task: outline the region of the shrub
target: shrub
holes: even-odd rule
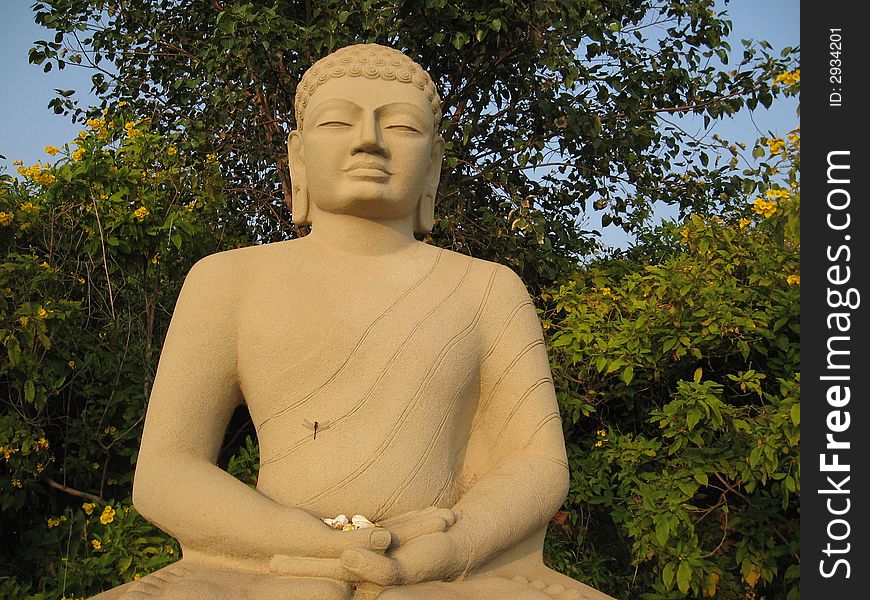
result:
[[[798,597],[799,507],[800,474],[799,459],[799,190],[798,171],[799,129],[786,141],[761,139],[755,154],[768,159],[748,174],[755,176],[757,197],[740,212],[721,216],[689,215],[681,224],[667,223],[632,251],[591,264],[543,295],[543,315],[566,431],[573,484],[560,527],[555,527],[549,547],[551,563],[622,598],[708,598]]]

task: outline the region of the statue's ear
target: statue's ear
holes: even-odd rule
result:
[[[434,211],[436,194],[440,180],[441,168],[445,150],[445,142],[441,136],[437,135],[434,139],[425,188],[417,206],[414,229],[416,233],[428,234],[434,225]]]
[[[309,202],[305,169],[302,137],[300,131],[292,130],[288,137],[288,156],[291,179],[291,202],[292,222],[298,226],[310,225],[309,214]]]

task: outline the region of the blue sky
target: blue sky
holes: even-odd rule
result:
[[[54,69],[46,75],[41,67],[28,64],[28,52],[35,40],[50,38],[49,32],[33,22],[30,0],[3,0],[3,18],[0,22],[0,116],[0,152],[6,159],[0,159],[0,165],[13,172],[11,161],[22,160],[27,164],[49,159],[42,149],[48,144],[59,146],[73,139],[81,127],[70,122],[69,118],[54,114],[46,105],[55,96],[54,89],[77,89],[76,97],[84,106],[90,102],[90,71],[72,64],[62,71]],[[799,0],[734,0],[726,7],[734,26],[731,44],[737,53],[742,49],[740,39],[766,39],[777,49],[799,45]],[[772,132],[782,136],[796,126],[798,120],[795,112],[797,100],[779,101],[769,110],[760,108],[752,113],[745,111],[737,118],[722,122],[718,132],[723,138],[751,143],[760,135]],[[623,245],[626,238],[610,227],[605,233],[610,244]]]

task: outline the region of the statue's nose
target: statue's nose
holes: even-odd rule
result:
[[[359,137],[352,149],[352,153],[364,152],[385,155],[387,154],[387,149],[382,138],[380,126],[377,117],[373,112],[364,117],[361,123]]]

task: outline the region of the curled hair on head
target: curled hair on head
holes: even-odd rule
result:
[[[434,131],[437,131],[441,120],[441,101],[432,79],[421,66],[398,50],[377,44],[360,44],[341,48],[314,63],[305,73],[298,85],[295,100],[295,111],[297,128],[302,131],[304,113],[311,97],[317,88],[329,79],[348,76],[372,79],[395,80],[404,83],[410,83],[425,93],[433,112]]]

